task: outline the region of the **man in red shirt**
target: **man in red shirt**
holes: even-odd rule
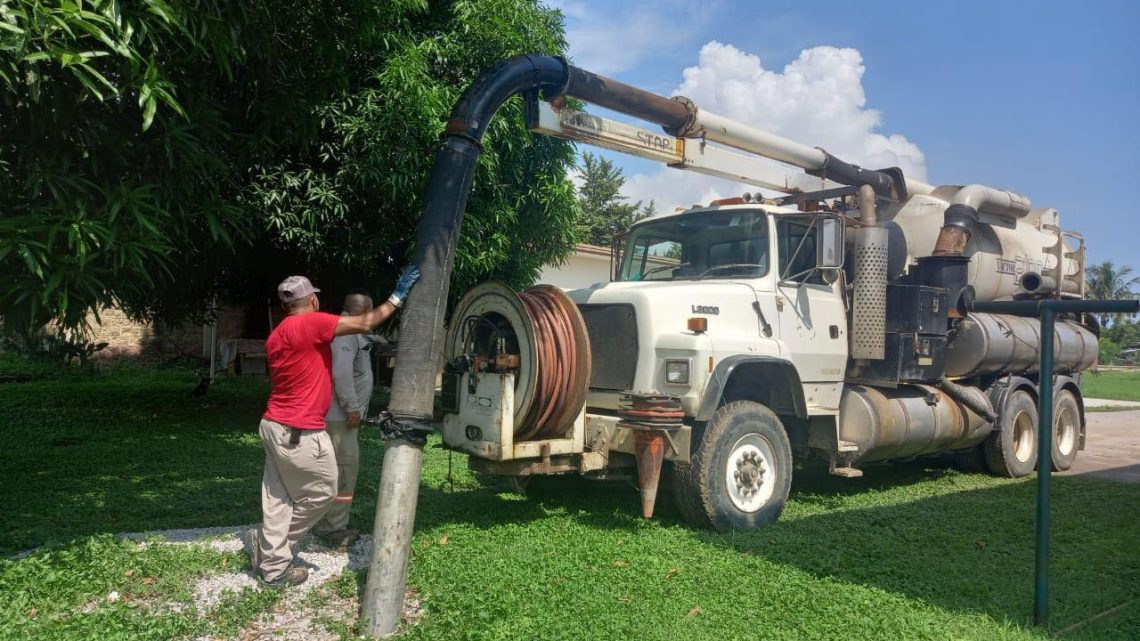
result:
[[[271,586],[298,585],[307,579],[307,568],[292,565],[295,551],[304,536],[327,512],[337,492],[337,467],[332,443],[325,431],[324,418],[332,398],[330,345],[334,337],[368,332],[390,317],[401,304],[419,276],[419,270],[413,265],[405,269],[387,302],[357,316],[340,316],[319,312],[318,290],[303,276],[289,276],[278,286],[278,296],[289,315],[272,331],[265,345],[271,380],[271,390],[267,409],[260,423],[260,435],[266,455],[262,489],[263,522],[261,528],[251,531],[248,542],[254,573]]]

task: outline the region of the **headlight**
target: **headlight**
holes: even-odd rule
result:
[[[670,384],[688,384],[690,379],[690,364],[688,359],[670,359],[665,361],[665,374],[666,382]]]

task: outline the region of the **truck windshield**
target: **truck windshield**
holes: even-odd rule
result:
[[[768,272],[769,256],[768,228],[765,213],[757,210],[729,210],[696,212],[644,223],[632,230],[623,257],[619,281],[660,280],[688,280],[763,276]]]

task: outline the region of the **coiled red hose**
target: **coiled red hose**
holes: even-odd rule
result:
[[[536,287],[518,293],[534,325],[538,362],[536,397],[525,417],[518,424],[515,440],[530,440],[563,436],[568,420],[582,408],[577,407],[584,399],[577,388],[580,373],[588,364],[579,362],[579,352],[573,319],[550,288]]]

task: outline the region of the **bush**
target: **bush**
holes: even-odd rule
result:
[[[0,343],[0,375],[18,378],[43,378],[65,368],[78,368],[84,370],[93,370],[95,366],[93,356],[108,346],[106,342],[95,343],[88,340],[81,334],[68,335],[39,332],[30,334],[6,337]]]
[[[1099,349],[1098,360],[1100,364],[1109,365],[1117,364],[1120,358],[1121,352],[1121,347],[1115,342],[1107,338],[1101,337],[1099,341]]]

